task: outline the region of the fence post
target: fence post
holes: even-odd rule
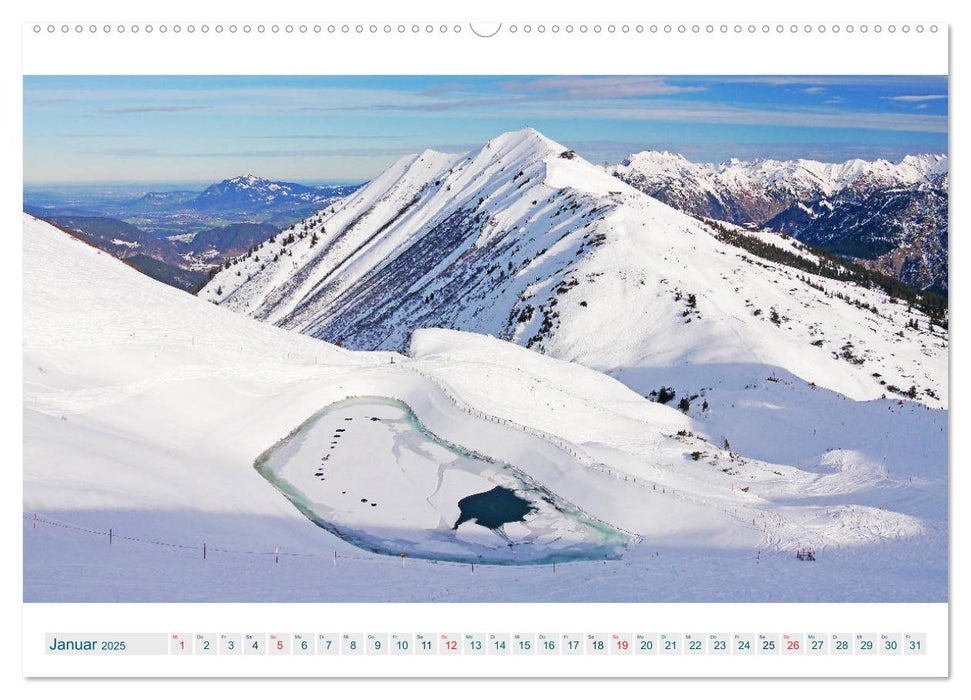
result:
[[[207,557],[207,550],[206,543],[204,543],[203,546],[203,559],[205,560]]]
[[[275,553],[274,551],[275,557],[275,563],[278,563],[279,559],[278,555],[279,555],[279,546],[275,547]]]
[[[109,544],[112,544],[113,538],[113,532],[111,528],[109,528]]]
[[[32,521],[33,519],[32,528],[32,529],[36,529],[37,515],[35,512],[33,515]]]

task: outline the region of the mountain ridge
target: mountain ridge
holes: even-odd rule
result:
[[[910,389],[931,405],[946,404],[946,333],[929,329],[930,318],[879,291],[836,276],[816,275],[822,261],[791,238],[770,233],[738,233],[809,262],[799,269],[753,254],[710,225],[640,192],[533,129],[507,133],[462,156],[426,152],[401,159],[360,191],[287,231],[252,255],[235,259],[200,292],[201,297],[259,319],[357,349],[405,349],[412,329],[437,326],[488,334],[603,371],[641,367],[640,379],[626,377],[644,395],[663,369],[684,364],[752,365],[748,371],[768,376],[776,367],[861,400]],[[891,354],[897,364],[886,370]],[[873,335],[859,335],[869,325]]]
[[[634,169],[646,176],[655,176],[659,181],[670,173],[692,171],[716,177],[722,185],[740,185],[749,180],[766,187],[788,184],[796,191],[818,188],[818,193],[829,196],[846,187],[869,180],[868,184],[889,183],[896,185],[907,185],[919,182],[932,182],[935,177],[948,174],[948,155],[928,153],[905,156],[895,162],[880,158],[871,161],[855,158],[840,162],[827,162],[810,159],[779,160],[770,158],[759,158],[748,160],[732,158],[720,163],[694,162],[677,153],[647,150],[628,155],[615,169],[623,174],[622,168]]]

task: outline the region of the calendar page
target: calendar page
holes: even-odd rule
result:
[[[32,677],[940,677],[948,676],[949,202],[949,27],[938,22],[799,22],[516,21],[481,21],[414,19],[117,22],[44,17],[23,26],[23,408],[23,673]]]

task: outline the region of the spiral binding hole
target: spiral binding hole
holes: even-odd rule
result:
[[[784,34],[826,35],[882,33],[908,35],[940,32],[937,24],[829,24],[805,25],[737,24],[665,24],[661,25],[601,24],[508,24],[501,28],[509,34],[573,34],[576,30],[581,34],[643,34],[646,30],[653,34],[715,34],[755,35]],[[95,34],[99,33],[136,34],[171,33],[208,34],[251,34],[255,28],[256,33],[321,34],[326,26],[327,33],[386,35],[396,34],[462,34],[463,24],[443,24],[422,25],[386,24],[325,25],[315,24],[256,25],[162,24],[73,25],[67,24],[31,25],[30,30],[35,34]]]

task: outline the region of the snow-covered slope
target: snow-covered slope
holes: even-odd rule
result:
[[[946,600],[946,412],[888,401],[860,403],[782,376],[760,388],[712,389],[707,412],[694,404],[688,414],[645,399],[598,372],[495,339],[440,329],[415,332],[407,356],[352,352],[228,312],[146,278],[105,254],[31,217],[24,217],[24,584],[25,600]],[[504,463],[586,513],[634,537],[617,561],[560,565],[553,581],[546,567],[469,567],[394,558],[368,552],[317,526],[252,467],[257,457],[322,408],[349,398],[372,396],[406,402],[425,426],[446,441]],[[397,478],[362,480],[344,518],[361,520],[405,498],[400,516],[415,517]],[[462,548],[486,551],[494,535],[466,522],[453,536]],[[460,498],[464,481],[444,479],[448,489],[409,487],[425,508],[430,496]],[[808,569],[791,555],[798,545],[817,546],[827,565]],[[373,442],[367,455],[401,465],[394,444]],[[773,415],[775,440],[745,424]],[[874,565],[881,570],[881,587],[857,587]],[[389,513],[364,522],[388,534]],[[528,523],[505,533],[508,538],[528,537]],[[115,535],[110,547],[98,533],[110,528]],[[355,497],[366,489],[367,505]]]
[[[760,257],[724,238],[717,229],[639,192],[534,130],[502,134],[477,151],[461,157],[428,152],[402,159],[368,186],[299,226],[218,274],[199,295],[235,311],[356,349],[406,349],[411,331],[425,327],[456,328],[500,337],[545,353],[623,376],[642,395],[657,387],[636,380],[638,367],[664,383],[663,370],[687,364],[750,368],[747,384],[781,370],[859,400],[908,391],[931,406],[947,405],[947,336],[940,328],[930,331],[926,316],[878,292]],[[798,244],[770,234],[751,234],[775,238],[781,246],[794,251]]]

